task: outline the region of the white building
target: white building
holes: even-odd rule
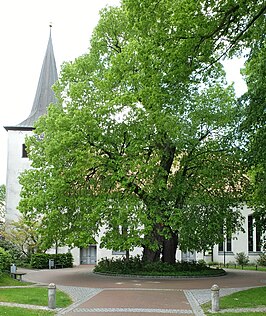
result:
[[[25,150],[25,137],[32,134],[34,122],[42,115],[47,112],[47,108],[50,103],[56,102],[54,94],[51,88],[58,78],[52,43],[51,34],[50,34],[46,52],[43,63],[37,88],[35,97],[30,115],[22,122],[15,126],[5,126],[8,133],[8,151],[6,193],[6,221],[16,220],[19,215],[17,208],[20,197],[20,187],[18,179],[21,172],[30,167],[30,163]],[[207,261],[214,261],[224,263],[235,261],[235,255],[239,252],[243,252],[249,255],[251,261],[255,261],[260,252],[259,237],[254,226],[252,224],[252,212],[248,209],[244,207],[243,214],[245,217],[245,221],[244,225],[245,233],[240,232],[220,245],[215,246],[213,250],[207,254],[177,251],[176,260],[196,260],[203,259]],[[84,264],[94,264],[102,258],[109,257],[116,257],[124,254],[99,247],[101,235],[96,238],[97,245],[88,245],[88,248],[75,248],[70,251],[73,253],[75,265]],[[133,256],[142,254],[142,249],[137,248],[129,254]],[[58,252],[66,252],[69,248],[60,248]]]
[[[4,126],[8,134],[7,170],[6,187],[6,220],[8,221],[17,219],[19,215],[17,208],[20,197],[20,192],[19,177],[20,173],[26,169],[30,168],[30,163],[25,148],[25,137],[32,134],[34,122],[42,115],[46,113],[49,104],[56,101],[54,94],[51,88],[58,78],[51,36],[51,31],[41,71],[33,104],[30,114],[23,122],[15,126]]]

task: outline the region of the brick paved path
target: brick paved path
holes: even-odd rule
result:
[[[60,290],[61,289],[68,293],[73,299],[74,303],[66,309],[59,311],[57,315],[76,316],[146,316],[151,315],[155,316],[186,315],[204,316],[199,304],[210,300],[210,289],[213,284],[218,284],[221,289],[221,295],[225,295],[246,288],[258,286],[262,286],[266,284],[266,273],[262,272],[229,270],[226,276],[212,278],[190,279],[136,278],[110,277],[92,274],[93,266],[81,266],[71,269],[43,270],[39,271],[27,270],[27,274],[24,279],[29,281],[43,283],[47,285],[54,282]]]

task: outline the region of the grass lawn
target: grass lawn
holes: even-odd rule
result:
[[[227,296],[220,298],[220,309],[237,308],[247,308],[266,307],[265,295],[266,297],[266,287],[258,287],[260,288],[255,288],[237,292]],[[240,313],[215,313],[215,315],[236,316],[241,315],[248,316],[257,315],[255,316],[265,315],[265,313],[259,312],[242,312]],[[213,315],[213,313],[206,312],[211,309],[211,303],[209,302],[202,305],[202,307],[207,315]]]
[[[243,269],[242,268],[242,266],[230,266],[229,264],[228,268],[232,269],[244,270],[261,271],[266,271],[266,267],[262,266],[257,266],[257,267],[253,265],[251,266],[243,266]],[[227,266],[226,267],[227,269]]]
[[[234,293],[228,296],[222,297],[220,300],[220,306],[222,309],[229,308],[251,308],[263,306],[266,306],[266,302],[265,298],[266,294],[266,287],[258,287],[260,288],[255,288],[242,291]]]
[[[243,266],[237,265],[230,265],[226,264],[225,266],[223,265],[214,265],[211,267],[218,267],[232,269],[243,270],[260,271],[266,271],[266,267],[264,266],[257,266],[257,267],[254,265],[246,265],[242,267]]]
[[[22,288],[4,288],[0,289],[0,302],[13,302],[23,304],[28,304],[44,306],[48,306],[48,289],[41,287],[26,287]],[[56,290],[56,307],[65,307],[71,304],[72,302],[68,295],[61,291]]]
[[[55,312],[49,311],[32,310],[28,309],[13,307],[9,307],[1,306],[1,316],[51,316],[55,315]]]
[[[32,284],[31,283],[25,282],[21,282],[10,277],[9,274],[4,274],[4,273],[0,275],[0,286],[26,286],[22,288],[0,288],[0,302],[13,302],[23,304],[30,304],[44,306],[48,306],[48,291],[47,287],[26,287]],[[48,311],[28,309],[23,308],[2,306],[0,307],[0,315],[13,316],[52,316],[57,313],[53,311]],[[65,307],[71,304],[72,301],[67,294],[61,291],[56,290],[56,307]]]
[[[32,283],[18,281],[18,280],[11,278],[9,274],[3,273],[1,274],[0,275],[0,286],[27,286]]]

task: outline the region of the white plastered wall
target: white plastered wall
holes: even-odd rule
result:
[[[7,167],[6,190],[6,221],[17,220],[20,214],[17,208],[20,198],[20,194],[21,186],[19,183],[19,175],[26,169],[30,169],[30,162],[28,158],[22,158],[22,147],[25,142],[26,135],[31,135],[33,132],[29,131],[8,130],[8,150]]]

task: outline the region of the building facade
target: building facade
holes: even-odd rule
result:
[[[36,92],[31,112],[27,118],[19,124],[14,126],[4,126],[8,134],[8,153],[7,170],[6,193],[6,221],[18,220],[19,212],[17,209],[20,197],[20,190],[19,177],[20,173],[29,168],[30,164],[25,148],[25,139],[28,135],[32,135],[34,124],[38,118],[46,113],[49,104],[57,102],[55,96],[51,88],[58,78],[51,36],[51,31],[42,67]],[[177,249],[176,258],[178,260],[192,261],[203,259],[206,261],[213,261],[221,263],[235,262],[235,255],[241,251],[250,256],[251,263],[255,261],[260,253],[260,237],[253,223],[252,212],[248,208],[244,207],[243,214],[245,218],[244,227],[245,233],[239,232],[219,245],[217,245],[211,250],[205,253],[187,252],[182,252]],[[101,233],[96,238],[96,243],[85,248],[77,248],[69,249],[66,247],[59,248],[57,252],[62,253],[67,251],[71,251],[73,255],[75,265],[86,264],[94,264],[103,258],[117,258],[122,256],[126,253],[100,248]],[[133,256],[142,254],[142,248],[137,248],[129,254]],[[54,253],[56,249],[51,249],[48,251]]]
[[[8,134],[7,170],[6,185],[6,221],[16,220],[19,216],[19,212],[17,209],[20,197],[20,193],[19,174],[30,167],[30,162],[27,156],[25,144],[25,140],[27,136],[31,135],[34,128],[34,124],[40,116],[44,115],[47,111],[49,104],[56,102],[56,99],[53,91],[51,87],[58,80],[56,65],[52,43],[51,32],[50,33],[48,43],[40,74],[40,75],[32,108],[28,117],[23,121],[17,125],[13,126],[4,126]]]

